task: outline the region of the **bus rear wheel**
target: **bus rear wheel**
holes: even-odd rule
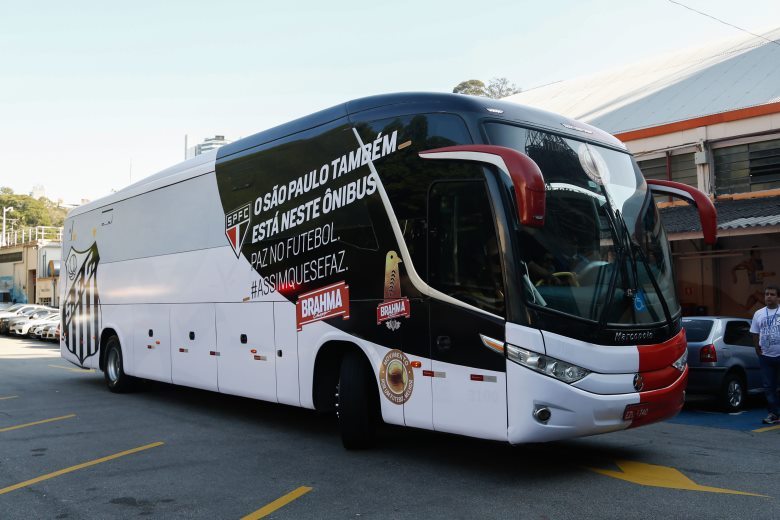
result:
[[[342,360],[336,395],[336,408],[343,446],[349,450],[370,448],[374,445],[376,437],[376,430],[379,419],[379,410],[378,391],[374,379],[373,372],[363,356],[355,352],[348,352]]]
[[[132,390],[136,379],[124,373],[122,354],[120,343],[117,336],[111,336],[106,343],[106,351],[104,377],[108,388],[111,392],[118,393],[124,393]]]

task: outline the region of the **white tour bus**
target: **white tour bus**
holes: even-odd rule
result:
[[[710,200],[693,188],[675,183],[645,180],[626,148],[616,138],[578,121],[507,102],[450,94],[393,94],[355,100],[257,134],[182,163],[70,212],[64,226],[61,354],[77,366],[101,369],[111,392],[126,392],[138,378],[159,381],[337,413],[346,448],[370,446],[378,421],[515,443],[548,441],[625,429],[669,418],[681,409],[687,377],[686,348],[669,247],[650,188],[688,199],[698,208],[706,241],[715,241],[715,212]]]

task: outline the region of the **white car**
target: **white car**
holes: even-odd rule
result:
[[[59,322],[53,325],[48,325],[44,330],[44,334],[41,338],[52,341],[59,342],[60,336],[60,326]]]
[[[41,305],[33,304],[20,304],[16,303],[0,311],[0,318],[4,318],[13,316],[17,316],[34,311],[36,309],[45,309],[46,307]]]
[[[21,335],[27,335],[29,332],[31,327],[52,321],[52,318],[58,318],[58,312],[48,313],[33,319],[21,320],[16,321],[12,326],[10,330],[10,334]]]
[[[56,327],[59,323],[59,316],[57,316],[44,322],[43,323],[31,326],[28,333],[28,336],[38,339],[46,339],[45,335],[47,327],[53,326]]]

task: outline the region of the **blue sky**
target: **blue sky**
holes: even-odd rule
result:
[[[35,183],[44,185],[48,197],[73,202],[97,197],[183,160],[185,133],[191,144],[219,133],[233,140],[320,109],[361,96],[398,91],[449,91],[462,80],[503,76],[524,89],[604,70],[657,54],[741,35],[739,31],[664,0],[630,2],[618,0],[476,1],[290,1],[286,3],[259,1],[52,1],[24,2],[0,0],[0,56],[0,184],[26,194]],[[686,4],[755,33],[780,26],[780,1],[682,0]]]

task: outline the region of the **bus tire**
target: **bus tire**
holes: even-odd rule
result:
[[[105,365],[104,376],[108,388],[111,392],[118,393],[124,393],[132,390],[136,379],[126,374],[123,368],[123,361],[120,343],[117,336],[114,335],[109,338],[106,343]]]
[[[343,446],[347,449],[352,450],[369,448],[374,445],[379,412],[378,392],[372,372],[363,355],[356,352],[347,352],[342,360],[336,398],[336,408]]]

